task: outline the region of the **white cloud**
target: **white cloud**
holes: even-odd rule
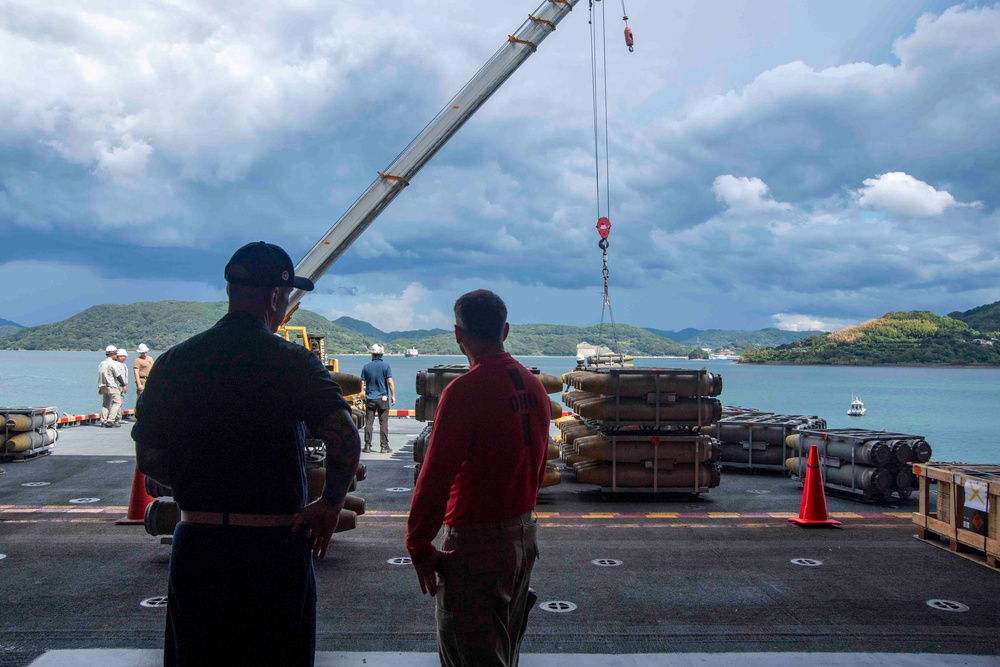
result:
[[[858,321],[801,314],[777,313],[771,316],[776,328],[789,331],[821,331],[832,332],[858,324]]]
[[[364,290],[355,295],[330,297],[322,295],[310,296],[308,302],[303,307],[320,313],[332,320],[342,316],[347,316],[367,322],[384,331],[388,332],[430,328],[449,328],[452,322],[449,317],[429,303],[430,291],[419,283],[410,283],[399,293],[385,293],[377,291],[377,285],[366,285],[374,291]],[[378,276],[376,272],[369,276]]]
[[[934,187],[903,172],[889,172],[876,177],[863,180],[864,187],[854,193],[857,203],[862,206],[915,217],[930,217],[939,216],[952,207],[970,207],[977,208],[982,205],[978,202],[966,204],[957,202],[949,192],[936,190]]]
[[[126,280],[104,274],[98,269],[89,266],[51,261],[17,260],[0,265],[0,285],[18,285],[18,290],[5,290],[0,293],[0,317],[28,326],[32,326],[59,321],[97,304],[125,304],[143,301],[177,300],[221,301],[227,299],[223,288],[202,283],[178,280],[153,280],[137,278]]]
[[[712,189],[718,200],[726,203],[732,211],[740,212],[791,211],[792,205],[788,203],[778,202],[768,197],[769,188],[761,179],[754,177],[736,177],[729,174],[719,176],[713,181]]]

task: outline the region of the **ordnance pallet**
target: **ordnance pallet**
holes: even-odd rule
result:
[[[997,569],[1000,556],[1000,472],[1000,465],[990,464],[961,464],[932,462],[927,464],[915,464],[912,469],[919,482],[919,510],[913,514],[913,522],[918,528],[917,537],[925,541],[936,540],[945,540],[950,551],[986,565],[993,569]],[[986,493],[987,517],[985,524],[985,535],[966,529],[963,525],[963,509],[966,504],[965,486],[968,480],[984,486]],[[937,483],[937,500],[935,511],[931,511],[930,485],[933,481]]]

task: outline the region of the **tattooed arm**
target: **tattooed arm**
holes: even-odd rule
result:
[[[340,409],[329,415],[318,434],[326,444],[326,482],[322,497],[307,505],[300,513],[293,526],[293,530],[298,531],[303,524],[309,528],[312,538],[312,551],[317,558],[324,558],[332,535],[336,528],[348,489],[356,473],[360,458],[361,443],[357,429],[348,410]]]

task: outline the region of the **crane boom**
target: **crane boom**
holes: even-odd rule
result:
[[[536,10],[478,72],[379,176],[303,258],[295,268],[295,273],[316,282],[353,243],[436,153],[535,50],[537,46],[573,8],[580,0],[545,0]],[[292,312],[305,293],[300,290],[293,290],[290,296],[288,313]]]

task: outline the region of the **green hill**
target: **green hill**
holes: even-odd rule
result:
[[[226,302],[156,301],[124,305],[110,304],[95,306],[60,322],[22,329],[0,340],[0,349],[49,350],[103,350],[108,343],[123,346],[131,352],[141,341],[154,350],[163,350],[211,326],[226,313]],[[290,321],[291,325],[304,326],[311,334],[325,334],[328,354],[365,353],[372,342],[387,342],[387,352],[402,353],[407,347],[417,347],[422,354],[460,354],[452,333],[439,329],[427,331],[393,332],[401,337],[392,337],[369,324],[348,318],[349,329],[308,310],[299,309]],[[512,326],[506,349],[516,355],[576,355],[576,344],[582,341],[611,344],[609,327],[605,325],[603,340],[599,340],[599,328],[534,324]],[[629,354],[646,356],[687,355],[690,348],[632,326],[618,325],[618,349]]]
[[[22,329],[11,335],[0,339],[0,349],[51,350],[102,350],[109,344],[124,346],[130,353],[141,341],[154,350],[164,350],[213,325],[227,312],[227,304],[222,302],[161,301],[157,302],[140,302],[126,305],[110,304],[95,306],[60,322]],[[306,327],[309,332],[327,334],[327,346],[341,353],[366,351],[365,344],[361,336],[336,325],[316,313],[301,309],[293,316],[290,324]]]
[[[643,356],[686,356],[692,348],[658,336],[638,327],[627,325],[617,325],[618,345],[614,345],[611,339],[609,327],[605,325],[602,337],[599,326],[584,327],[542,324],[512,325],[505,347],[511,354],[518,356],[575,356],[577,344],[583,341],[608,345],[628,354]],[[421,354],[460,354],[452,332],[423,338],[393,340],[393,345],[402,349],[406,347],[417,347]]]
[[[1000,340],[991,346],[975,341],[981,335],[962,321],[949,317],[942,317],[926,311],[890,312],[880,318],[846,329],[826,335],[810,337],[774,348],[763,348],[746,352],[740,357],[743,363],[843,364],[848,365],[905,364],[1000,365]]]
[[[25,328],[21,325],[5,319],[0,318],[0,339],[13,334]]]
[[[963,321],[971,328],[984,334],[993,333],[995,337],[1000,337],[1000,301],[994,303],[985,305],[963,312],[954,312],[949,314],[949,317]]]
[[[412,340],[449,333],[449,331],[442,329],[417,330],[385,332],[366,322],[349,317],[343,316],[333,321],[337,325],[361,335],[367,340],[374,342],[392,342],[400,340]]]
[[[814,335],[823,335],[824,331],[790,331],[773,328],[766,328],[758,330],[727,330],[713,329],[703,330],[691,328],[678,331],[660,330],[652,328],[644,328],[649,332],[688,346],[711,348],[715,350],[726,348],[739,353],[758,347],[772,347],[793,342]]]

